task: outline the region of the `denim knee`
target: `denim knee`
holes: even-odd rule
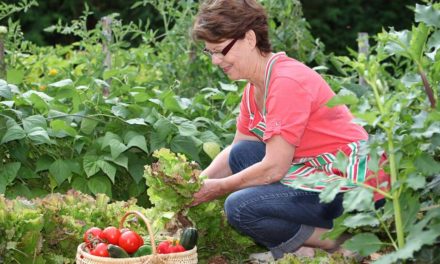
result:
[[[226,199],[224,204],[224,208],[226,216],[228,223],[237,229],[239,229],[239,212],[237,209],[240,205],[241,202],[238,195],[235,193],[231,193]]]
[[[233,173],[236,173],[256,163],[261,161],[264,157],[265,153],[265,145],[262,141],[257,141],[243,140],[238,142],[233,145],[229,155],[229,165]]]

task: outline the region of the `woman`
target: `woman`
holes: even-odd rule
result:
[[[365,182],[367,157],[359,154],[359,150],[369,137],[365,130],[352,122],[352,116],[346,106],[327,108],[326,104],[335,94],[321,76],[303,64],[287,56],[284,52],[272,53],[268,35],[267,16],[262,6],[256,0],[209,0],[202,3],[193,28],[193,36],[205,42],[205,51],[211,58],[213,64],[221,68],[231,80],[244,79],[248,81],[242,98],[235,137],[232,144],[223,150],[201,174],[208,176],[200,191],[194,195],[194,205],[215,199],[226,194],[225,211],[230,224],[259,243],[269,248],[275,260],[287,253],[294,252],[303,246],[316,247],[329,251],[337,250],[342,241],[321,240],[320,236],[334,226],[332,220],[342,214],[342,193],[355,187],[355,182]],[[335,181],[342,181],[340,192],[330,204],[320,203],[319,191]],[[297,177],[307,177],[317,173],[325,173],[328,178],[311,186],[295,186]],[[338,152],[344,152],[350,162],[346,171],[341,172],[332,166]]]

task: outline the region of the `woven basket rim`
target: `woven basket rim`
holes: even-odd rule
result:
[[[101,260],[105,259],[105,261],[109,261],[113,260],[118,261],[140,260],[149,258],[154,255],[165,258],[182,257],[186,256],[187,255],[191,255],[197,252],[197,248],[196,245],[193,249],[182,252],[175,253],[161,254],[157,253],[144,256],[137,257],[123,258],[117,258],[103,257],[95,256],[89,253],[84,250],[85,246],[86,246],[84,242],[79,245],[77,249],[79,254],[83,255],[88,258],[92,260],[99,261],[103,261]]]

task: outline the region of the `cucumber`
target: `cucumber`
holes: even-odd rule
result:
[[[152,249],[150,245],[144,245],[140,247],[132,256],[133,257],[139,257],[148,255],[152,254]]]
[[[198,232],[196,228],[190,227],[185,229],[184,229],[180,237],[180,244],[187,250],[193,249],[196,246],[198,237]]]
[[[126,251],[120,247],[116,245],[110,244],[108,246],[108,251],[111,258],[128,258],[130,257]]]

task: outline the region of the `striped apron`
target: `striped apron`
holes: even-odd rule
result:
[[[315,157],[299,158],[294,158],[291,166],[281,183],[292,187],[309,191],[321,192],[325,187],[332,186],[337,186],[340,192],[344,192],[352,189],[358,187],[357,183],[371,182],[372,171],[368,170],[368,155],[363,154],[362,148],[367,144],[364,140],[351,143],[332,153],[324,153]],[[273,56],[269,62],[266,71],[264,100],[262,116],[262,121],[253,125],[255,114],[251,111],[250,102],[250,86],[248,86],[247,96],[246,100],[252,126],[249,130],[262,141],[265,131],[266,100],[272,68],[279,56],[279,53]],[[298,184],[298,178],[309,177],[318,174],[325,175],[325,177],[317,177],[317,180],[307,184]],[[345,161],[346,167],[342,171],[336,167],[337,156],[341,152],[345,157]],[[375,201],[383,198],[380,194],[375,193]],[[379,185],[378,181],[374,181],[373,186],[375,187]]]

